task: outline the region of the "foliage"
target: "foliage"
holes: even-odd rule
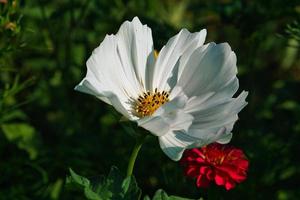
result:
[[[1,7],[0,26],[0,59],[0,77],[1,77],[0,81],[1,85],[0,90],[0,127],[7,140],[16,144],[19,148],[28,152],[31,159],[34,159],[37,155],[37,153],[35,141],[37,136],[34,127],[24,122],[27,118],[26,114],[20,109],[20,106],[27,103],[28,99],[24,100],[17,100],[17,95],[23,91],[32,84],[32,78],[28,78],[27,80],[20,80],[21,74],[17,72],[17,68],[13,66],[9,59],[13,57],[15,52],[22,48],[23,44],[22,40],[20,20],[21,20],[21,16],[18,11],[19,10],[17,1],[11,1],[5,6]],[[17,120],[19,122],[12,122]]]
[[[86,198],[90,200],[128,200],[137,199],[137,200],[141,199],[141,190],[138,186],[134,177],[135,176],[131,176],[124,178],[116,167],[112,167],[109,174],[106,178],[102,176],[102,177],[96,179],[94,178],[92,182],[88,179],[75,173],[71,168],[70,171],[70,176],[67,177],[67,184],[71,184],[74,183],[78,185],[83,188]],[[189,199],[173,196],[169,196],[162,190],[158,190],[155,194],[152,200],[189,200]],[[149,196],[146,196],[142,199],[146,200],[150,200]]]
[[[148,24],[152,29],[156,50],[160,49],[170,37],[184,27],[192,31],[197,31],[203,28],[208,28],[208,41],[228,42],[237,55],[239,75],[241,88],[246,88],[250,93],[248,100],[249,104],[241,114],[239,120],[234,129],[233,145],[242,147],[250,159],[249,179],[230,192],[213,186],[209,191],[195,188],[193,180],[186,179],[179,164],[168,159],[159,149],[157,140],[150,138],[142,148],[137,161],[135,171],[136,182],[143,191],[144,199],[146,194],[155,199],[173,199],[166,193],[196,199],[200,197],[215,199],[295,199],[299,196],[300,164],[298,157],[300,133],[300,89],[299,26],[300,5],[298,0],[281,1],[277,0],[263,1],[217,0],[209,1],[187,0],[144,0],[58,0],[50,1],[42,0],[34,1],[0,0],[0,148],[1,160],[0,199],[40,200],[47,199],[70,199],[74,200],[85,199],[83,192],[64,188],[68,166],[83,174],[90,175],[101,174],[109,170],[111,165],[117,165],[122,172],[126,172],[126,166],[134,140],[127,135],[119,116],[112,108],[92,97],[73,91],[74,86],[84,77],[86,61],[92,51],[103,39],[106,34],[115,33],[122,22],[135,16],[139,16],[142,22]],[[117,188],[123,196],[134,186],[127,189]],[[134,178],[130,178],[129,183],[135,185]],[[158,188],[164,188],[167,193],[164,192]],[[93,181],[89,180],[92,187]]]
[[[139,199],[141,195],[141,190],[137,186],[136,180],[133,176],[127,177],[125,180],[117,168],[113,167],[112,168],[109,174],[106,178],[103,177],[99,180],[95,180],[92,182],[88,179],[77,174],[70,168],[70,175],[67,179],[67,183],[76,183],[80,185],[80,186],[84,188],[84,192],[86,197],[91,200],[100,200],[105,199],[109,200],[110,199],[114,200],[121,199],[127,200],[134,199]]]

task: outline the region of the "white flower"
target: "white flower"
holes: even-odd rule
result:
[[[150,27],[143,25],[136,16],[131,22],[125,20],[116,35],[107,35],[101,44],[93,52],[87,63],[87,73],[85,78],[76,86],[76,90],[93,95],[112,106],[125,117],[138,123],[138,125],[146,129],[159,138],[160,145],[165,154],[177,162],[181,157],[184,149],[199,147],[213,142],[228,143],[232,136],[233,125],[238,118],[237,114],[246,104],[245,99],[248,92],[243,92],[236,98],[232,97],[238,89],[239,85],[237,77],[236,56],[227,43],[218,44],[212,43],[204,44],[206,33],[205,29],[195,33],[191,33],[183,28],[178,34],[171,38],[165,46],[161,49],[157,58],[153,46],[152,33]]]

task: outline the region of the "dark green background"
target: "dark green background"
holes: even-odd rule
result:
[[[214,186],[210,188],[211,199],[276,199],[283,200],[300,198],[300,163],[299,159],[300,147],[300,60],[299,56],[300,34],[299,16],[300,12],[300,2],[295,0],[272,0],[268,1],[256,0],[212,0],[208,1],[198,0],[177,1],[173,0],[127,0],[57,0],[13,1],[9,0],[7,4],[0,3],[1,16],[0,23],[0,200],[47,199],[85,199],[81,192],[63,187],[69,166],[82,175],[89,177],[108,173],[110,166],[115,165],[125,173],[127,163],[134,140],[126,132],[119,121],[120,115],[111,107],[91,96],[76,92],[72,89],[85,76],[86,70],[85,63],[94,48],[98,46],[106,34],[116,33],[122,22],[138,16],[142,22],[152,28],[155,48],[159,50],[169,38],[185,27],[192,31],[198,31],[204,27],[208,30],[207,41],[228,42],[237,55],[240,84],[240,89],[249,91],[248,105],[240,114],[240,119],[235,126],[232,144],[244,150],[250,161],[248,179],[229,192],[222,188]],[[146,142],[139,155],[136,165],[135,176],[144,194],[152,195],[157,189],[162,188],[170,194],[192,198],[206,196],[207,191],[195,188],[195,181],[184,178],[180,164],[169,160],[160,149],[157,139],[153,137]]]

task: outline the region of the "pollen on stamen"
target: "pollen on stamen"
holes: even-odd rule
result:
[[[159,92],[157,88],[155,88],[154,92],[149,91],[145,92],[141,95],[133,102],[133,107],[132,105],[133,110],[133,114],[141,118],[143,117],[152,115],[159,107],[169,101],[169,93],[165,91]]]

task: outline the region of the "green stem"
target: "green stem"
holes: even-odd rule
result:
[[[136,143],[132,151],[129,161],[127,169],[127,177],[131,176],[132,174],[136,159],[140,149],[141,149],[141,147],[145,140],[146,136],[144,136],[136,140]]]

